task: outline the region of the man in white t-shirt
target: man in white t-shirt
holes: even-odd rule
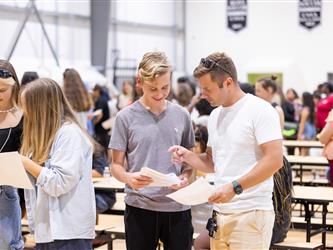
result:
[[[169,151],[173,153],[173,161],[184,162],[200,171],[216,173],[215,182],[216,192],[209,198],[209,202],[214,203],[214,220],[218,223],[215,237],[211,238],[210,245],[211,249],[269,249],[275,217],[272,202],[273,180],[272,176],[283,164],[281,133],[279,118],[273,107],[268,103],[250,94],[245,94],[240,88],[237,82],[237,73],[232,59],[224,53],[214,53],[202,59],[199,65],[194,71],[194,76],[198,79],[202,92],[202,97],[208,100],[212,106],[219,106],[211,113],[208,123],[208,131],[209,135],[207,152],[198,158],[194,153],[179,146],[172,146]]]

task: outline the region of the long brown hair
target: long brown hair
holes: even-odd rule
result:
[[[21,104],[24,115],[24,121],[22,143],[20,153],[26,156],[31,156],[32,160],[40,164],[44,163],[48,159],[51,148],[57,132],[65,121],[77,124],[80,127],[73,113],[73,111],[60,86],[53,80],[46,78],[40,78],[27,85],[23,90],[21,94]]]
[[[13,86],[12,94],[11,99],[11,103],[16,106],[18,103],[18,99],[20,88],[19,80],[18,80],[16,72],[13,66],[9,61],[0,59],[0,69],[3,69],[9,72],[13,75],[13,79],[15,80],[15,84]]]
[[[64,80],[64,84],[63,86],[65,95],[72,107],[76,112],[88,111],[91,107],[92,106],[92,102],[88,92],[85,87],[83,82],[79,74],[75,69],[70,68],[65,70],[63,74]]]

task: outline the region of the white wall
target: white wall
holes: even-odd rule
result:
[[[186,38],[187,42],[187,68],[190,74],[201,58],[215,51],[224,51],[232,57],[238,69],[239,81],[247,81],[247,72],[263,73],[272,71],[284,73],[284,89],[292,87],[299,91],[313,91],[317,84],[326,80],[328,72],[333,72],[333,14],[333,1],[324,0],[322,4],[322,14],[321,25],[309,31],[298,24],[298,1],[294,0],[283,1],[273,0],[268,1],[248,0],[248,14],[247,27],[237,33],[227,28],[226,1],[192,1],[187,2]]]
[[[58,1],[43,1],[37,0],[36,4],[44,22],[45,28],[53,46],[57,53],[60,63],[62,67],[77,65],[90,65],[90,28],[88,20],[85,25],[75,25],[75,17],[61,20],[58,24],[56,19],[51,20],[43,15],[43,11],[75,14],[84,15],[88,18],[90,11],[90,2],[87,0],[82,0],[74,2]],[[26,70],[37,70],[40,68],[55,68],[56,64],[43,32],[40,24],[37,20],[34,12],[32,12],[20,37],[11,59],[12,62],[17,62],[23,66]],[[18,12],[8,17],[4,17],[0,15],[0,24],[2,28],[2,32],[0,42],[0,58],[6,58],[9,52],[17,33],[18,29],[21,25],[25,16],[24,12]],[[9,6],[25,8],[28,1],[24,0],[18,0],[16,1],[2,1],[0,6]],[[31,63],[20,63],[28,61]]]
[[[160,1],[152,0],[125,0],[121,1],[113,1],[111,7],[111,19],[118,22],[119,24],[110,26],[109,34],[108,55],[108,65],[111,66],[115,58],[112,50],[119,50],[119,59],[133,59],[135,68],[146,52],[155,51],[161,51],[165,52],[175,71],[179,72],[183,72],[184,68],[183,62],[184,56],[183,41],[184,37],[180,34],[175,32],[172,27],[177,26],[180,30],[183,25],[182,20],[182,2],[178,0],[164,0]],[[109,68],[107,74],[109,79],[113,79],[113,70]],[[116,84],[120,86],[122,82],[117,82]],[[134,70],[128,74],[135,74]],[[128,66],[134,66],[131,62]]]
[[[175,14],[175,0],[165,1],[160,1],[148,0],[144,1],[140,0],[122,1],[114,1],[111,10],[111,18],[118,21],[129,22],[132,26],[120,25],[117,26],[117,34],[114,34],[114,31],[111,27],[109,34],[109,47],[113,49],[119,49],[121,58],[130,58],[135,59],[139,62],[142,58],[143,54],[150,51],[164,51],[174,66],[178,59],[174,52],[177,48],[175,42],[176,40],[172,31],[166,28],[169,27],[175,25],[177,17]],[[156,26],[160,25],[165,28],[160,30],[157,28],[149,27],[149,25]],[[138,28],[135,28],[134,24],[138,24]],[[117,37],[115,40],[113,36]]]

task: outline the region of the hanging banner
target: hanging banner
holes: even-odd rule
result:
[[[227,18],[228,28],[237,32],[241,30],[246,27],[247,15],[247,0],[227,0]]]
[[[321,23],[321,0],[299,0],[299,21],[301,26],[303,26],[308,29],[311,29],[315,27]]]

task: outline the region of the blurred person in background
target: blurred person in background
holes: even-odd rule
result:
[[[254,95],[255,95],[255,90],[254,85],[252,85],[248,83],[239,83],[239,85],[241,89],[244,93],[248,93]]]
[[[290,101],[287,99],[286,98],[280,86],[277,86],[277,93],[280,99],[280,104],[284,114],[284,121],[287,122],[291,122],[295,123],[296,122],[295,117],[295,110],[294,103]]]
[[[177,85],[179,86],[178,87],[177,92],[176,99],[178,102],[178,104],[186,108],[190,105],[193,95],[194,97],[193,91],[191,87],[188,83],[181,83]]]
[[[21,80],[21,86],[23,87],[27,84],[39,78],[39,76],[37,72],[33,71],[27,71],[26,73],[25,71]]]
[[[207,127],[209,116],[215,107],[212,107],[209,102],[205,99],[199,99],[199,100],[195,105],[195,109],[198,113],[198,116],[195,120],[194,118],[194,123],[197,125],[201,125]]]
[[[313,98],[312,94],[308,92],[304,92],[302,95],[302,102],[303,106],[300,118],[299,128],[298,131],[297,140],[314,140],[316,136],[315,119],[315,110]],[[301,151],[301,155],[308,155],[308,149],[302,147]]]
[[[295,122],[299,122],[300,118],[301,111],[302,109],[302,105],[300,100],[298,94],[295,89],[291,88],[289,88],[286,92],[285,98],[287,102],[289,102],[293,104],[294,108],[294,120]]]
[[[104,176],[104,173],[106,167],[107,169],[109,164],[108,162],[107,155],[104,149],[100,144],[96,143],[95,144],[93,157],[92,176],[94,178],[100,178]],[[101,190],[96,190],[95,192],[96,210],[96,214],[100,214],[112,208],[115,202],[116,202],[116,198],[115,191],[113,190],[108,191],[110,190],[105,191]]]
[[[326,123],[326,119],[333,106],[333,94],[332,96],[333,90],[333,84],[329,82],[326,82],[322,84],[321,89],[321,94],[322,98],[319,102],[316,108],[316,123],[315,121],[316,128],[318,133],[323,129]]]
[[[105,90],[103,87],[97,84],[94,88],[92,94],[94,102],[94,110],[96,114],[92,119],[94,126],[94,137],[99,144],[100,144],[107,150],[109,142],[110,137],[109,133],[110,129],[105,129],[102,125],[104,121],[108,120],[110,117],[110,113],[107,98],[106,100]]]
[[[189,85],[191,89],[191,93],[194,95],[198,94],[197,93],[198,83],[197,85],[196,79],[195,79],[191,76],[182,76],[177,79],[177,86],[181,84],[185,84]]]
[[[71,106],[74,111],[75,116],[78,121],[80,126],[85,130],[87,130],[88,122],[88,112],[92,107],[92,103],[91,98],[78,72],[75,69],[69,68],[64,71],[63,76],[63,87],[64,93]]]
[[[198,236],[194,241],[193,246],[195,250],[205,250],[210,249],[210,238],[207,231],[206,227],[207,221],[211,214],[213,209],[213,206],[207,202],[207,203],[196,205],[191,207],[192,217],[192,221],[195,231],[196,232],[200,232]],[[205,153],[207,149],[208,136],[208,132],[207,127],[200,125],[195,125],[195,147],[193,152],[198,155]],[[214,182],[214,174],[210,173],[210,174],[205,173],[198,170],[195,170],[196,177],[200,177],[203,176],[210,181]]]
[[[279,116],[280,123],[282,132],[284,125],[284,113],[281,107],[277,103],[273,102],[273,98],[277,91],[277,85],[275,81],[276,81],[277,77],[275,76],[270,76],[272,77],[267,77],[259,79],[256,83],[255,86],[255,95],[259,97],[270,103],[276,110]]]
[[[127,80],[123,82],[122,86],[122,90],[120,94],[117,99],[117,106],[118,110],[120,110],[129,105],[133,103],[134,97],[134,92],[133,85],[131,80]]]

